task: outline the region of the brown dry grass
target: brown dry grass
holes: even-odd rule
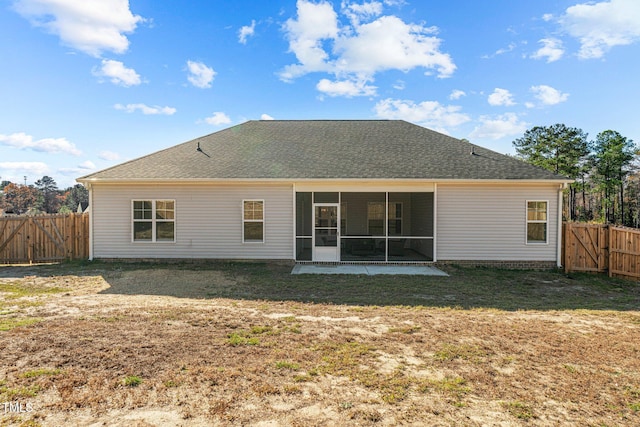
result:
[[[0,267],[0,321],[10,326],[0,336],[0,425],[107,425],[126,426],[231,425],[298,426],[351,425],[585,425],[597,426],[640,425],[640,314],[637,310],[640,292],[637,284],[586,277],[570,278],[557,273],[511,272],[451,268],[452,278],[381,278],[379,283],[364,277],[288,277],[286,267],[267,265],[167,266],[101,264],[90,266],[28,267]],[[420,302],[429,294],[435,304],[393,304],[405,297],[386,294],[388,303],[380,305],[380,295],[367,297],[376,304],[366,304],[367,293],[389,288],[420,287]],[[4,401],[29,403],[34,410],[20,414],[2,412]],[[496,294],[478,290],[510,285],[515,293],[496,301]],[[556,307],[548,296],[565,293],[570,309]],[[261,299],[263,282],[270,283],[279,298]],[[548,302],[533,301],[521,311],[512,307],[542,295]],[[341,285],[348,299],[361,298],[357,305],[338,300]],[[592,309],[608,294],[621,299],[604,301],[605,309]],[[483,307],[473,307],[478,299],[492,302]],[[315,302],[305,287],[316,288]],[[480,278],[473,289],[462,288]],[[30,318],[33,324],[19,325]],[[581,304],[591,309],[576,309]]]

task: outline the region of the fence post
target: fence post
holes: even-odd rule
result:
[[[564,249],[565,255],[565,273],[569,273],[572,271],[573,261],[573,250],[572,252],[573,245],[573,241],[574,237],[572,232],[573,230],[573,223],[567,222],[565,224],[565,232],[564,241],[565,251]]]
[[[70,260],[74,259],[75,247],[75,233],[76,229],[75,224],[75,216],[66,216],[65,220],[67,227],[65,227],[68,237],[66,240],[66,244],[69,246],[66,246],[66,258]]]
[[[29,264],[32,264],[34,257],[35,225],[33,221],[33,217],[28,217],[26,226],[27,234],[27,256]]]
[[[613,236],[614,232],[614,228],[610,225],[607,225],[606,228],[608,232],[608,276],[611,277],[613,276],[612,269],[613,271],[613,264],[612,266],[613,259],[613,255],[614,251],[612,250],[613,248],[614,237]]]

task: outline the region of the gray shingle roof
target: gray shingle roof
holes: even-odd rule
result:
[[[516,159],[401,120],[274,120],[270,121],[251,121],[79,178],[83,181],[192,180],[221,179],[299,179],[369,179],[498,180],[569,180]],[[198,143],[203,152],[197,151]]]

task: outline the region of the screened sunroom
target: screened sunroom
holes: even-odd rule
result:
[[[434,249],[434,192],[296,192],[296,261],[333,262],[426,262],[433,261]]]

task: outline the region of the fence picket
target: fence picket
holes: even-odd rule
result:
[[[606,272],[610,277],[615,276],[634,280],[640,278],[640,230],[626,227],[601,224],[565,223],[563,248],[565,252],[563,257],[565,272]]]
[[[89,219],[87,214],[70,213],[66,214],[43,215],[30,217],[0,217],[0,263],[17,263],[55,261],[59,261],[67,259],[88,259],[88,223]]]

